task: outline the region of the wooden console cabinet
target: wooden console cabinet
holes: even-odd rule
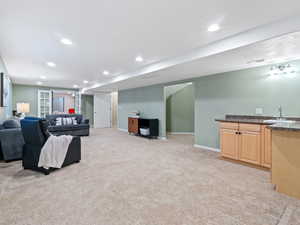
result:
[[[253,124],[240,123],[222,122],[220,125],[220,141],[221,155],[224,157],[245,162],[269,168],[271,168],[271,133],[269,129],[267,129],[265,125]]]
[[[157,138],[159,135],[159,120],[157,119],[153,119],[139,118],[129,117],[128,120],[128,133],[150,138]],[[140,128],[145,128],[149,129],[150,134],[145,136],[140,133]]]

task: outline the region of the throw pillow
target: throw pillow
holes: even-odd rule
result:
[[[68,117],[67,118],[63,118],[63,124],[66,125],[72,125],[72,119]]]
[[[73,123],[72,118],[68,117],[70,118],[67,118],[67,121],[68,125],[72,125]]]
[[[77,125],[77,122],[76,117],[72,117],[71,120],[72,118],[72,123],[73,125]]]
[[[58,117],[56,119],[56,124],[54,125],[58,126],[62,126],[63,125],[63,121],[61,120],[64,118]]]

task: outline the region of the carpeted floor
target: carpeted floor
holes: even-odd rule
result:
[[[0,224],[11,225],[122,225],[275,225],[300,225],[300,201],[275,192],[269,180],[269,172],[218,159],[218,153],[192,148],[192,136],[170,136],[169,141],[155,140],[149,140],[132,136],[114,129],[93,129],[90,137],[82,138],[82,163],[72,165],[57,171],[48,176],[35,172],[22,170],[20,162],[0,163]]]

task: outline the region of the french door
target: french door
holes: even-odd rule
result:
[[[48,90],[38,90],[38,116],[42,118],[43,118],[47,117],[45,116],[52,113],[52,91]]]

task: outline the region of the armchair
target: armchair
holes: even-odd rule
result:
[[[48,121],[40,119],[36,119],[30,118],[32,119],[27,119],[21,120],[21,124],[22,132],[24,137],[25,143],[23,150],[23,159],[22,164],[24,169],[29,169],[37,171],[42,172],[47,176],[54,168],[45,169],[45,168],[38,167],[39,157],[43,146],[47,140],[49,136],[49,134],[47,130],[48,126]],[[80,137],[73,137],[73,139],[69,146],[64,162],[62,166],[63,167],[71,164],[80,162],[81,158],[81,141]]]
[[[15,160],[18,160],[22,158],[22,153],[23,149],[24,141],[22,133],[19,122],[14,120],[7,120],[1,125],[0,134],[0,157],[1,161],[2,159],[8,162]]]

